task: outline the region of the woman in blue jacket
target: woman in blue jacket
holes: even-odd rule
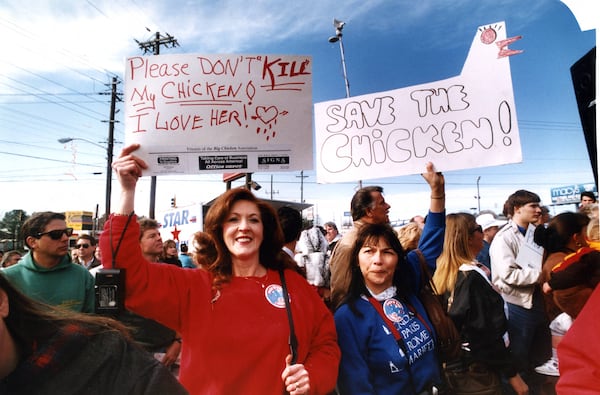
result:
[[[418,259],[413,252],[407,258],[393,229],[386,224],[367,224],[360,229],[352,251],[350,288],[345,301],[335,313],[335,319],[342,356],[338,379],[338,389],[341,394],[432,394],[432,388],[441,386],[440,366],[435,347],[435,334],[431,323],[418,297],[413,279],[416,268],[411,260]]]

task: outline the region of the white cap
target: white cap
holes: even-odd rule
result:
[[[501,227],[507,223],[509,221],[498,219],[496,219],[493,214],[487,213],[478,216],[476,219],[477,224],[481,225],[483,230],[489,229],[491,227],[496,226]]]

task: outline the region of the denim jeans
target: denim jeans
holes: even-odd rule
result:
[[[539,377],[533,370],[536,366],[540,365],[550,358],[551,354],[551,337],[548,320],[544,308],[543,299],[540,293],[534,293],[534,301],[532,309],[527,309],[520,306],[508,303],[508,329],[510,341],[510,347],[514,364],[520,374],[530,387],[535,391]]]

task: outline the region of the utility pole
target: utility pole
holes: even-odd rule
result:
[[[306,178],[309,176],[305,176],[303,170],[300,172],[300,176],[296,176],[298,179],[298,177],[301,178],[301,185],[300,189],[301,195],[301,199],[300,203],[304,203],[303,190],[304,178]]]
[[[144,52],[145,55],[150,52],[154,55],[160,55],[160,46],[163,45],[168,48],[169,46],[172,48],[179,46],[178,42],[174,37],[167,33],[165,37],[158,32],[156,32],[154,38],[144,42],[135,41]],[[155,219],[156,193],[156,176],[151,176],[150,196],[149,215],[151,219]]]
[[[101,122],[108,122],[109,124],[107,144],[107,158],[105,196],[105,221],[110,214],[111,210],[112,175],[112,167],[114,144],[114,126],[117,121],[115,120],[116,108],[116,102],[121,101],[120,94],[117,90],[117,84],[120,82],[117,77],[113,77],[111,83],[111,88],[110,93],[100,93],[104,95],[110,94],[111,96],[109,119],[110,120]],[[98,215],[96,212],[96,218]]]

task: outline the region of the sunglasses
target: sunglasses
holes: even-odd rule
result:
[[[471,230],[471,234],[476,232],[483,233],[483,230],[481,225],[478,225],[478,226],[472,229]]]
[[[78,244],[75,246],[79,249],[82,248],[86,249],[90,247],[90,245],[88,244]]]
[[[63,229],[59,229],[46,232],[38,233],[35,237],[39,239],[40,238],[45,235],[48,235],[51,239],[55,240],[59,240],[62,238],[63,234],[67,235],[69,238],[73,233],[73,228],[67,228]]]

